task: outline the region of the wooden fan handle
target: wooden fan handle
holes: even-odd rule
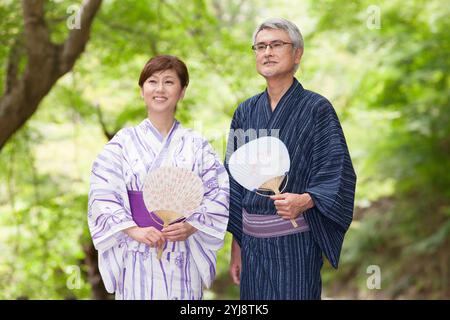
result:
[[[160,260],[161,260],[163,250],[164,246],[164,243],[163,245],[159,246],[158,250],[157,259]]]
[[[291,223],[295,229],[296,228],[298,227],[297,221],[296,223],[295,219],[290,219]]]
[[[164,243],[158,247],[157,259],[160,260],[161,260],[162,255],[164,247]],[[166,223],[165,221],[163,226],[165,229],[168,225],[167,221]]]

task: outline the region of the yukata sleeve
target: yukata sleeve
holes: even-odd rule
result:
[[[88,199],[88,221],[89,227],[95,248],[100,251],[106,250],[119,243],[124,236],[122,230],[137,225],[132,218],[126,186],[122,170],[123,152],[123,145],[120,132],[109,141],[101,152],[94,161],[91,174],[90,189]]]
[[[91,174],[89,195],[88,196],[88,227],[95,247],[99,253],[99,268],[107,291],[111,293],[116,290],[117,278],[121,271],[122,252],[119,244],[124,241],[128,237],[122,230],[137,225],[132,218],[130,208],[126,186],[122,173],[123,153],[124,152],[122,139],[123,131],[119,131],[106,145],[94,161]]]
[[[242,130],[240,126],[239,107],[235,112],[235,113],[231,122],[229,135],[227,144],[227,148],[225,160],[225,168],[229,174],[230,184],[230,201],[229,220],[227,230],[233,235],[234,239],[238,242],[239,246],[241,245],[242,231],[242,196],[244,191],[242,186],[234,179],[230,173],[228,164],[230,158],[233,153],[238,147],[239,138],[239,134]]]
[[[224,167],[220,162],[218,157],[209,143],[205,139],[197,153],[196,160],[204,188],[204,196],[201,204],[198,210],[188,217],[186,221],[199,230],[193,234],[195,240],[200,242],[204,248],[217,251],[223,246],[229,215],[229,177]]]
[[[313,199],[315,206],[305,213],[305,218],[311,228],[313,236],[318,243],[321,249],[334,268],[338,267],[339,258],[345,234],[349,227],[353,217],[353,211],[356,180],[356,175],[351,160],[342,128],[335,111],[331,104],[325,99],[319,103],[315,117],[313,155],[311,177],[306,191]]]
[[[209,288],[216,275],[217,251],[223,247],[225,234],[228,221],[229,197],[229,181],[228,174],[210,145],[204,140],[196,155],[198,170],[204,185],[204,196],[200,208],[185,220],[198,230],[189,237],[186,242],[187,247],[196,264],[203,283],[205,287]]]

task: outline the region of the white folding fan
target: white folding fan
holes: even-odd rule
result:
[[[253,191],[261,195],[260,190],[271,190],[275,194],[280,194],[280,186],[290,169],[290,159],[288,151],[284,143],[276,137],[269,136],[259,138],[251,141],[238,148],[231,156],[229,160],[229,169],[232,176],[237,182],[248,190]],[[291,218],[291,222],[294,227],[298,226],[295,220]]]
[[[199,176],[187,169],[176,167],[160,167],[148,173],[143,188],[143,199],[146,207],[149,212],[154,212],[163,222],[163,226],[166,227],[171,223],[176,221],[182,218],[186,218],[192,214],[200,205],[202,201],[204,193],[203,183]],[[163,245],[158,250],[158,259],[160,259],[163,251]]]

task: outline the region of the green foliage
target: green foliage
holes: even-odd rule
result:
[[[239,102],[257,90],[250,84],[255,77],[249,41],[254,23],[252,0],[243,5],[238,1],[149,1],[113,0],[103,2],[101,9],[95,19],[87,48],[70,73],[60,79],[45,98],[35,115],[8,143],[2,150],[0,158],[0,225],[3,243],[0,264],[1,298],[59,299],[91,297],[91,287],[88,281],[86,259],[82,246],[91,243],[86,220],[86,202],[91,164],[106,140],[100,124],[100,113],[107,132],[113,133],[125,126],[135,125],[146,117],[146,110],[139,94],[138,77],[147,59],[158,53],[178,55],[188,64],[191,80],[185,99],[178,105],[176,117],[186,126],[197,128],[223,153],[230,115]],[[14,41],[22,36],[22,9],[19,1],[3,1],[0,6],[1,28],[0,70],[2,87],[6,73],[7,59]],[[63,1],[45,2],[45,17],[53,42],[61,43],[68,35],[67,20],[73,13],[69,7],[79,7],[82,1]],[[219,256],[220,264],[218,276],[221,280],[208,297],[237,298],[238,290],[230,286],[227,271],[229,253],[225,247]],[[70,283],[77,279],[71,272],[81,270],[78,288],[71,288]]]
[[[2,180],[8,182],[6,192],[2,192],[0,224],[5,245],[2,251],[0,274],[0,298],[7,299],[21,298],[34,299],[53,299],[87,297],[91,288],[85,278],[83,260],[84,256],[80,244],[83,226],[79,221],[85,221],[85,212],[87,204],[87,197],[80,188],[76,188],[76,182],[69,176],[58,174],[43,174],[37,170],[34,146],[41,137],[27,126],[6,147],[1,158],[2,176]],[[71,277],[75,280],[76,288],[72,287]],[[79,272],[71,276],[71,272]]]
[[[450,132],[449,101],[450,93],[448,73],[450,62],[448,58],[450,38],[448,34],[448,6],[441,7],[441,1],[408,1],[385,1],[377,4],[381,16],[379,29],[368,30],[365,19],[369,16],[363,14],[370,5],[369,1],[348,2],[342,1],[328,2],[320,1],[314,3],[316,11],[329,4],[331,10],[323,14],[318,25],[322,33],[345,35],[344,49],[365,56],[370,52],[370,63],[363,71],[365,75],[352,99],[354,105],[365,106],[370,113],[387,113],[388,129],[370,147],[368,157],[378,179],[395,181],[391,196],[385,199],[390,203],[387,207],[377,208],[377,204],[386,201],[381,198],[373,202],[373,208],[368,216],[364,215],[350,232],[344,253],[348,263],[341,274],[343,280],[355,271],[355,267],[362,262],[366,266],[377,260],[384,274],[385,291],[370,294],[361,284],[360,294],[385,297],[422,297],[441,298],[448,297],[448,253],[450,249],[448,219],[450,184],[450,153],[449,142]],[[337,8],[346,13],[337,16],[332,13]]]
[[[250,49],[252,32],[259,21],[269,16],[284,16],[295,21],[303,32],[306,45],[298,77],[306,88],[319,92],[331,100],[340,117],[358,176],[355,220],[345,239],[339,270],[334,272],[328,264],[322,271],[325,296],[359,298],[449,298],[448,285],[450,191],[449,58],[449,8],[440,1],[381,1],[374,5],[369,1],[311,1],[300,4],[295,1],[197,0],[193,1],[105,0],[93,24],[87,48],[72,70],[54,86],[30,121],[1,150],[0,161],[0,298],[62,299],[71,298],[85,299],[93,297],[83,246],[91,243],[86,220],[87,193],[92,162],[107,139],[101,128],[99,110],[107,131],[112,134],[123,127],[138,124],[147,114],[140,96],[137,82],[142,68],[148,59],[155,54],[179,55],[188,65],[191,80],[184,100],[178,105],[176,117],[186,126],[194,128],[206,136],[223,158],[229,121],[238,103],[264,89],[264,80],[255,72],[254,57]],[[2,0],[0,5],[0,88],[3,93],[8,60],[15,45],[23,42],[23,25],[20,1]],[[238,299],[239,288],[231,284],[228,274],[231,237],[227,234],[225,246],[218,254],[217,279],[204,296],[208,299]],[[67,35],[68,7],[83,1],[46,1],[46,18],[53,42],[62,42]],[[377,265],[381,267],[382,286],[381,290],[369,290],[366,285],[368,265]],[[378,8],[380,15],[380,28],[370,28]],[[20,50],[21,72],[26,62]]]
[[[0,5],[0,76],[1,74],[0,83],[0,92],[4,93],[7,68],[7,64],[8,58],[14,46],[22,41],[21,35],[23,32],[23,24],[22,20],[20,2],[16,1],[8,1],[4,0]]]

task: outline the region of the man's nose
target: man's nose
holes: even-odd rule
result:
[[[264,52],[265,55],[271,55],[273,51],[272,47],[270,46],[272,45],[266,45]]]

